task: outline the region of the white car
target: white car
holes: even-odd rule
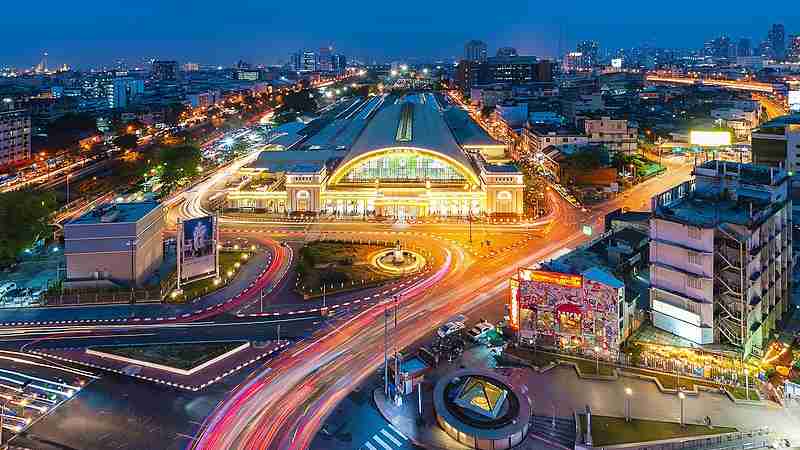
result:
[[[487,322],[480,322],[471,329],[470,329],[468,333],[473,340],[477,341],[483,337],[495,328],[493,325]]]
[[[465,329],[465,324],[462,322],[451,321],[441,326],[437,331],[438,337],[443,338]]]

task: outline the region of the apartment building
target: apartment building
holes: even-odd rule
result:
[[[652,321],[655,326],[697,344],[726,344],[746,355],[761,355],[776,324],[786,311],[790,300],[792,220],[788,173],[778,168],[720,161],[710,161],[694,168],[694,178],[657,195],[651,199],[653,214],[650,223],[650,304]]]

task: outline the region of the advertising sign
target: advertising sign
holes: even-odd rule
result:
[[[692,130],[690,133],[690,145],[709,147],[720,146],[727,146],[731,145],[732,138],[731,137],[731,133],[727,131],[698,131]]]
[[[794,112],[800,112],[800,90],[793,90],[788,92],[788,99],[789,109]]]
[[[190,219],[181,223],[180,231],[178,268],[181,281],[195,280],[218,275],[216,227],[214,218],[209,216]]]

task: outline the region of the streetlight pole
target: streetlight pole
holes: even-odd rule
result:
[[[388,399],[389,390],[388,377],[388,317],[389,315],[388,304],[385,304],[384,313],[384,389],[385,395]]]
[[[631,418],[631,405],[632,389],[626,386],[625,391],[625,418],[626,422],[630,422]]]
[[[684,401],[686,397],[684,393],[683,392],[679,392],[678,397],[679,395],[680,403],[680,425],[682,429],[685,425],[684,406]]]
[[[749,393],[749,369],[745,367],[746,390],[746,399],[749,400],[750,400]]]

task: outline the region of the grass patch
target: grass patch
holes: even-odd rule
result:
[[[377,284],[397,278],[391,275],[384,274],[374,269],[368,258],[374,252],[385,248],[384,246],[353,243],[323,241],[310,243],[301,249],[299,253],[300,257],[297,263],[297,273],[299,274],[298,291],[305,295],[320,295],[323,283],[328,293],[351,289],[355,286],[365,286]]]
[[[212,342],[210,343],[195,343],[160,345],[150,345],[119,347],[98,347],[93,350],[124,357],[185,370],[190,369],[228,352],[241,345],[244,342]]]
[[[726,386],[725,390],[729,392],[735,399],[740,400],[748,400],[747,390],[743,387],[734,387]],[[749,390],[749,400],[754,401],[759,401],[760,399],[756,391],[755,386],[751,386]]]
[[[252,253],[236,251],[238,252],[219,252],[220,278],[220,283],[215,286],[213,277],[200,280],[182,286],[183,295],[175,298],[167,297],[168,302],[173,303],[183,303],[208,294],[225,287],[237,276],[239,272],[252,257]],[[234,266],[237,262],[241,265],[238,268]],[[242,255],[248,255],[247,259],[243,259]],[[228,276],[228,271],[232,271],[232,275]]]
[[[716,427],[710,428],[704,425],[689,424],[682,428],[679,423],[636,419],[626,422],[624,418],[592,415],[592,430],[593,445],[597,447],[637,442],[643,442],[684,437],[691,437],[736,432],[737,429],[729,427]],[[586,416],[582,414],[580,418],[582,430],[586,430]]]

